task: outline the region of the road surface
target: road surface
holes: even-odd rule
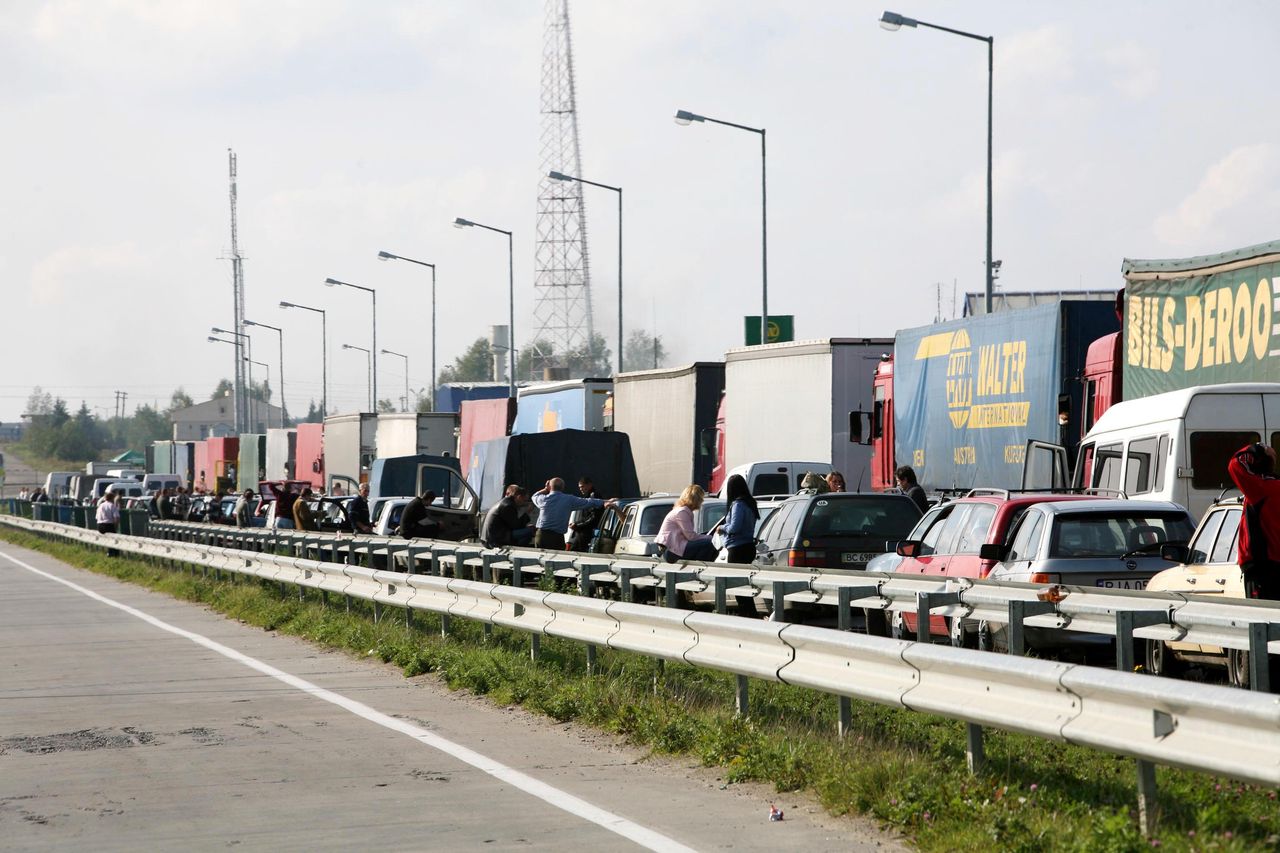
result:
[[[203,608],[68,566],[44,555],[0,543],[0,831],[4,847],[14,849],[326,849],[757,850],[901,850],[903,846],[864,822],[832,818],[805,797],[773,794],[766,786],[723,786],[715,772],[671,760],[655,760],[609,736],[553,722],[444,688],[431,675],[407,680],[395,669],[237,623]],[[785,822],[766,820],[771,800],[787,810]]]

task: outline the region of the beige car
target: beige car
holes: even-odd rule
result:
[[[1241,497],[1216,501],[1206,513],[1184,553],[1168,553],[1169,558],[1178,557],[1183,564],[1155,574],[1146,587],[1147,591],[1185,593],[1224,598],[1245,598],[1243,575],[1237,563],[1237,541],[1242,509]],[[1146,645],[1146,670],[1152,674],[1173,677],[1180,677],[1191,664],[1226,666],[1229,680],[1235,686],[1248,687],[1248,651],[1194,643],[1147,640]]]

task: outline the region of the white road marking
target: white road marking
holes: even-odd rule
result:
[[[61,584],[86,596],[133,616],[158,628],[184,638],[317,698],[342,708],[359,717],[410,737],[427,746],[434,748],[573,815],[598,825],[652,851],[692,851],[692,849],[662,834],[598,807],[582,799],[538,780],[488,757],[422,728],[378,711],[364,704],[318,686],[196,633],[172,625],[135,608],[111,599],[84,587],[34,567],[4,552],[0,552],[1,557],[28,571]]]

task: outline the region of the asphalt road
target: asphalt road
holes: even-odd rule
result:
[[[0,848],[29,850],[82,848],[98,850],[325,849],[433,850],[447,849],[896,850],[902,846],[864,822],[832,818],[804,798],[750,785],[724,786],[714,771],[650,756],[607,735],[556,723],[444,688],[431,675],[407,680],[396,669],[239,624],[200,607],[67,566],[44,555],[0,544]],[[787,811],[783,823],[766,819],[771,800]]]

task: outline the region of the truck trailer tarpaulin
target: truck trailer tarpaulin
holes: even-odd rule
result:
[[[1100,335],[1116,331],[1120,327],[1112,305],[1104,302],[1065,301],[1038,307],[969,318],[898,332],[894,355],[895,455],[898,465],[911,465],[925,489],[1019,488],[1028,439],[1070,445],[1083,406],[1080,373],[1089,344]]]
[[[603,497],[639,497],[639,487],[629,437],[621,432],[596,432],[568,429],[542,433],[509,436],[476,443],[473,449],[473,463],[466,478],[480,499],[482,508],[486,510],[501,499],[506,485],[515,483],[534,491],[541,489],[549,478],[562,477],[567,493],[576,494],[578,478],[585,475],[592,479],[597,492]]]

